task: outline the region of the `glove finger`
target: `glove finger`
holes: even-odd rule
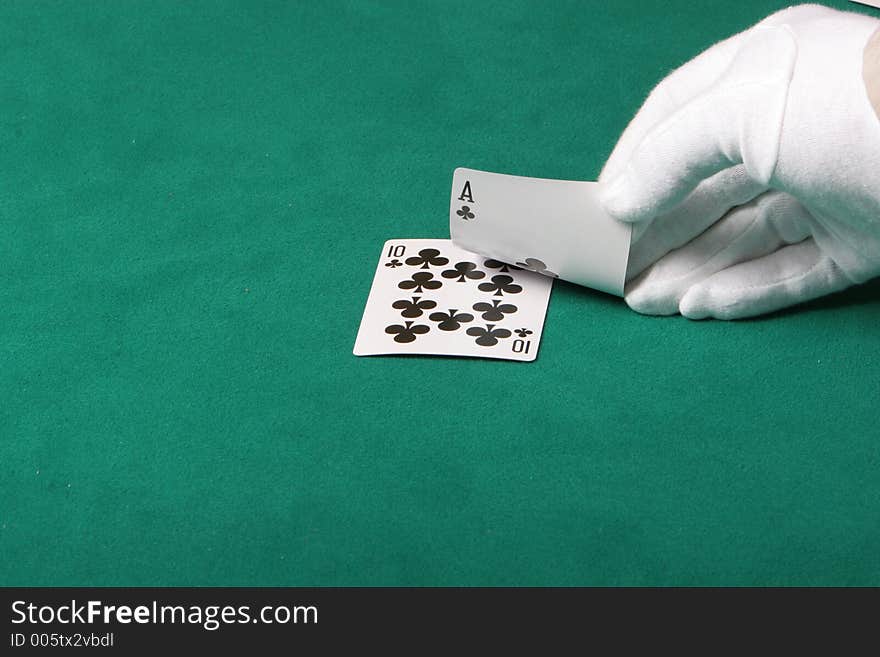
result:
[[[766,187],[750,178],[742,164],[722,171],[701,183],[684,201],[667,213],[658,217],[653,222],[636,224],[633,230],[633,239],[627,269],[627,280],[634,278],[652,264],[671,251],[682,246],[704,231],[734,207],[746,203],[765,191]]]
[[[693,59],[671,73],[655,87],[622,134],[607,161],[599,177],[600,182],[612,180],[620,175],[634,150],[650,130],[708,89],[717,81],[734,56],[742,38],[740,33],[712,46]]]
[[[680,312],[680,302],[689,289],[719,272],[732,266],[774,252],[782,245],[800,241],[809,236],[812,219],[809,213],[796,199],[782,192],[772,191],[761,195],[752,201],[733,209],[708,229],[683,246],[667,254],[625,287],[625,300],[632,309],[645,314],[669,315]]]
[[[618,220],[635,223],[649,220],[670,210],[695,189],[699,183],[725,168],[744,163],[752,178],[767,184],[772,174],[778,157],[779,137],[788,89],[796,54],[796,45],[788,32],[780,28],[760,28],[747,33],[744,42],[717,83],[651,128],[632,150],[630,156],[620,166],[621,173],[603,185],[601,200],[605,210]]]
[[[787,246],[766,256],[728,268],[697,284],[687,291],[680,303],[680,313],[691,319],[715,318],[720,319],[737,319],[768,313],[845,289],[853,284],[830,257],[822,253],[812,238]]]

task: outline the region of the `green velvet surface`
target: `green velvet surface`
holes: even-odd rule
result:
[[[730,323],[639,316],[618,299],[563,283],[553,291],[539,358],[534,364],[419,357],[355,358],[351,349],[382,244],[391,237],[446,237],[450,178],[456,165],[547,178],[594,179],[620,133],[655,82],[704,48],[784,5],[771,1],[531,2],[69,2],[6,1],[0,9],[0,585],[459,585],[880,584],[880,286],[875,282],[770,318]]]

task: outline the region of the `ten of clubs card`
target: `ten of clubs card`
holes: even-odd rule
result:
[[[354,354],[360,356],[387,354],[423,354],[533,361],[537,355],[553,279],[518,266],[481,256],[453,245],[450,239],[399,239],[386,242],[383,248],[354,347]]]

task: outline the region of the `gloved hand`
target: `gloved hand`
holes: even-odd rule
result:
[[[843,289],[880,275],[880,122],[868,98],[862,76],[863,51],[880,20],[814,5],[802,5],[777,12],[748,30],[715,45],[668,76],[655,89],[624,132],[600,176],[603,206],[616,219],[635,223],[624,298],[638,312],[732,319],[765,313]]]

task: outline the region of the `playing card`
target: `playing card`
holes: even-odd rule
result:
[[[850,0],[852,2],[869,6],[877,8],[880,8],[880,0]]]
[[[360,356],[384,354],[425,354],[533,361],[537,355],[553,279],[454,246],[451,240],[435,239],[399,239],[386,241],[375,275],[354,347],[354,354]]]
[[[450,234],[456,246],[531,270],[617,295],[622,297],[632,229],[606,215],[598,201],[598,183],[530,178],[459,168],[454,171],[450,210]]]

